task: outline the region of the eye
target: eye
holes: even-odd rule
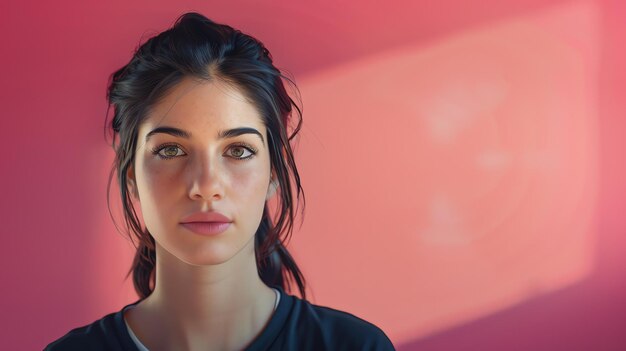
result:
[[[251,158],[255,155],[257,151],[252,147],[248,145],[238,144],[239,145],[234,145],[230,147],[227,153],[233,158],[242,160]]]
[[[163,145],[158,147],[153,150],[153,154],[157,155],[163,159],[168,159],[173,158],[179,156],[185,155],[185,154],[179,146],[175,145]]]

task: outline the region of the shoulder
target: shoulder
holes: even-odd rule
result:
[[[101,319],[88,325],[72,329],[64,335],[50,343],[44,350],[46,351],[69,350],[82,350],[86,349],[95,350],[102,350],[101,341],[103,334],[99,326]]]
[[[118,318],[122,318],[121,312],[113,312],[89,324],[72,329],[64,335],[48,344],[44,349],[46,351],[62,351],[85,350],[101,351],[108,350],[122,350],[127,349],[123,334],[119,329],[119,323]]]
[[[350,313],[329,307],[312,304],[308,301],[295,298],[296,302],[293,311],[299,325],[299,329],[311,333],[317,334],[315,336],[324,340],[324,349],[348,349],[371,350],[394,350],[393,345],[385,333],[378,327],[372,323],[365,320]]]

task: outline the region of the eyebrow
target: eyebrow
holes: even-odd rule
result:
[[[146,143],[150,138],[152,136],[161,133],[183,138],[188,139],[192,138],[192,134],[189,132],[178,128],[166,126],[160,126],[150,131],[146,136]],[[224,130],[218,131],[218,138],[222,139],[226,138],[230,138],[245,134],[254,134],[260,137],[264,144],[264,139],[261,133],[257,130],[253,128],[247,127],[240,127]]]

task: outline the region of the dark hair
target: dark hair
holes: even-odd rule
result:
[[[261,222],[255,234],[255,253],[259,276],[267,286],[279,286],[291,292],[291,285],[294,280],[302,297],[306,299],[304,276],[284,245],[291,234],[296,212],[302,199],[302,216],[304,212],[304,196],[290,143],[300,129],[302,122],[302,111],[287,92],[283,83],[283,79],[297,90],[294,82],[283,74],[273,64],[271,54],[260,41],[227,25],[216,23],[197,13],[186,13],[178,18],[173,27],[149,39],[137,49],[129,63],[112,74],[109,80],[107,95],[109,106],[114,108],[114,115],[109,126],[107,113],[104,131],[112,129],[112,145],[116,154],[107,189],[107,201],[110,213],[115,224],[109,201],[111,182],[116,171],[120,190],[127,233],[137,250],[127,277],[132,271],[134,287],[141,300],[151,294],[154,288],[156,252],[154,239],[147,229],[142,227],[135,210],[127,186],[127,171],[134,161],[139,126],[146,117],[148,110],[185,77],[192,77],[210,81],[218,79],[238,88],[257,108],[267,129],[271,166],[279,181],[277,218],[272,219],[266,201]],[[297,121],[290,136],[288,132],[292,118],[292,106],[297,112]],[[294,202],[292,185],[295,189],[296,197]],[[117,134],[120,140],[116,145]],[[136,245],[133,236],[139,241]]]

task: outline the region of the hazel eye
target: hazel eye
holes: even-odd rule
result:
[[[179,147],[175,145],[167,145],[160,147],[153,151],[156,154],[163,159],[167,159],[175,157],[184,155],[185,154],[180,147]]]
[[[229,155],[236,159],[247,159],[253,156],[256,152],[252,149],[248,147],[241,145],[235,145],[228,150]]]

